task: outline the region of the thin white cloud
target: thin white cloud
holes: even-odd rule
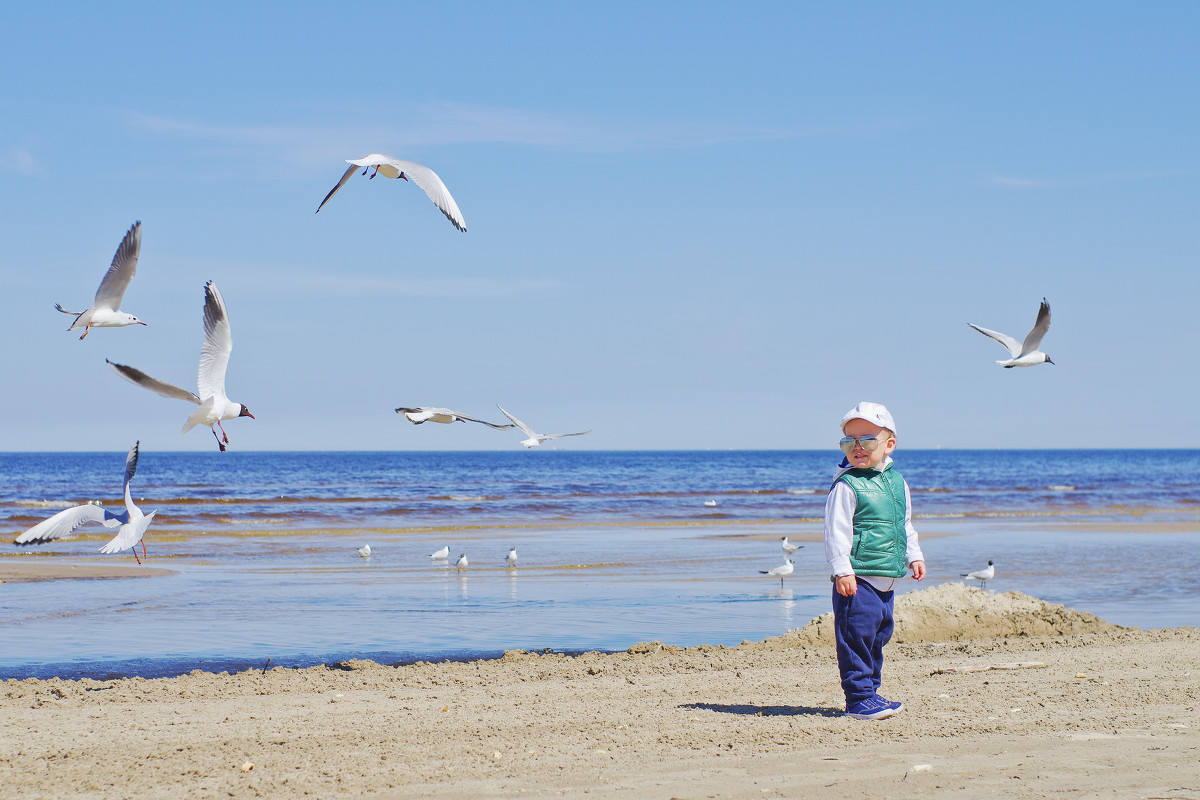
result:
[[[1158,179],[1193,176],[1196,171],[1133,171],[1129,172],[1116,172],[1072,177],[1044,178],[1019,177],[994,174],[989,177],[989,182],[1000,187],[1019,189],[1062,188]]]
[[[134,131],[153,136],[191,139],[209,148],[249,155],[271,149],[273,162],[283,160],[298,164],[326,163],[331,149],[357,156],[360,149],[384,142],[396,151],[461,143],[499,143],[585,152],[620,152],[655,149],[700,148],[731,142],[787,139],[805,135],[798,130],[717,122],[621,120],[551,111],[512,109],[461,103],[434,103],[413,106],[402,111],[403,123],[350,123],[305,125],[231,125],[143,112],[124,113],[124,123]]]
[[[36,174],[42,171],[42,167],[27,149],[13,146],[0,151],[0,171],[29,175]]]

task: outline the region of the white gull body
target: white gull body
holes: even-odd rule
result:
[[[136,472],[139,453],[139,441],[127,453],[124,483],[124,496],[125,510],[120,512],[110,511],[96,505],[88,504],[73,507],[60,512],[23,533],[13,541],[18,545],[39,544],[72,536],[82,524],[99,523],[109,528],[118,527],[117,535],[100,549],[101,553],[110,554],[133,548],[139,542],[143,542],[143,555],[145,555],[144,534],[150,525],[157,511],[144,514],[132,501],[130,484]],[[134,551],[135,561],[141,562]]]
[[[974,580],[979,582],[981,586],[994,577],[995,571],[993,561],[989,560],[987,568],[968,573],[960,573],[961,576],[970,580]]]
[[[790,559],[786,559],[784,564],[769,570],[758,570],[762,574],[780,578],[781,586],[782,586],[784,577],[793,573],[794,567],[793,563]]]
[[[448,546],[445,546],[436,552],[429,554],[429,558],[437,560],[442,560],[447,559],[449,554],[449,550]]]
[[[133,224],[118,247],[111,264],[96,292],[92,306],[83,312],[71,312],[59,304],[54,305],[57,311],[77,317],[67,331],[83,327],[84,331],[79,338],[84,339],[92,327],[120,327],[146,324],[133,315],[119,310],[124,294],[135,274],[140,251],[141,233],[141,224],[139,220]]]
[[[1022,343],[1008,335],[980,327],[971,323],[967,323],[970,327],[1002,344],[1009,352],[1011,357],[1006,360],[1000,360],[996,362],[1006,368],[1034,366],[1043,363],[1055,363],[1040,348],[1041,341],[1048,330],[1050,323],[1050,307],[1043,297],[1034,326]]]
[[[351,166],[347,168],[340,180],[329,192],[318,207],[317,213],[328,201],[349,179],[358,168],[362,167],[364,176],[373,167],[375,172],[370,178],[381,175],[387,178],[408,180],[420,187],[434,204],[459,231],[466,232],[465,221],[461,212],[446,186],[440,178],[432,169],[413,162],[398,160],[386,155],[374,153],[355,160],[346,160]]]
[[[518,558],[516,551],[516,547],[512,546],[505,559],[507,565],[511,566],[515,566],[517,562]]]
[[[206,295],[203,319],[204,335],[198,371],[198,393],[194,394],[184,389],[153,378],[134,368],[108,361],[111,367],[120,375],[135,384],[165,397],[184,400],[196,404],[198,408],[190,414],[181,431],[181,435],[198,425],[210,427],[221,451],[225,451],[228,438],[220,422],[244,416],[254,418],[245,406],[230,400],[225,392],[225,375],[232,347],[232,339],[226,306],[215,283],[210,281],[205,284]],[[221,429],[221,436],[217,435],[216,428]]]
[[[501,407],[497,405],[499,409],[514,425],[530,437],[520,442],[524,447],[529,448],[538,446],[547,440],[573,436],[580,436],[591,432],[590,430],[576,433],[556,434],[541,434],[536,432],[527,425],[507,412]]]
[[[784,536],[781,541],[781,547],[784,552],[789,555],[802,548],[804,546],[791,543],[788,541],[788,537]]]

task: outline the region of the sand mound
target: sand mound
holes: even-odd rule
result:
[[[1119,627],[1090,614],[1043,601],[1016,591],[997,594],[955,581],[898,596],[895,605],[895,630],[892,642],[935,642],[1019,636],[1050,637],[1116,631]],[[813,620],[795,634],[797,644],[806,645],[832,644],[833,640],[833,616],[830,612]]]

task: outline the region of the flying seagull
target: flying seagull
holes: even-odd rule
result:
[[[793,562],[789,559],[785,559],[785,563],[770,570],[758,570],[762,574],[780,577],[781,587],[783,586],[783,578],[788,575],[792,574],[794,570]]]
[[[465,422],[477,422],[498,430],[510,429],[515,426],[511,424],[495,424],[445,408],[432,407],[406,408],[402,407],[394,409],[396,413],[403,414],[408,421],[418,425],[428,421],[448,424],[456,421]]]
[[[109,528],[118,528],[117,535],[100,549],[100,553],[109,554],[133,548],[142,541],[143,557],[146,551],[143,537],[157,511],[144,514],[133,502],[130,491],[130,483],[135,475],[139,453],[139,442],[135,442],[127,454],[124,484],[124,494],[125,510],[120,512],[111,511],[92,504],[86,504],[66,509],[43,521],[19,536],[13,542],[18,545],[39,544],[58,539],[73,536],[79,526],[89,523],[99,523]],[[141,563],[134,548],[135,561]]]
[[[137,220],[126,234],[116,252],[109,268],[96,292],[92,306],[83,312],[68,311],[60,304],[54,304],[57,311],[77,317],[67,331],[83,327],[84,331],[78,339],[83,340],[92,327],[118,327],[146,324],[133,315],[119,310],[123,296],[135,274],[140,250],[141,234],[141,223]]]
[[[590,430],[576,433],[558,434],[541,434],[536,432],[524,423],[510,414],[501,407],[497,405],[499,409],[512,423],[530,437],[520,442],[524,447],[529,448],[540,445],[544,441],[550,439],[555,439],[570,436],[577,436],[586,434],[591,432]]]
[[[1033,366],[1044,362],[1054,364],[1048,355],[1040,351],[1040,344],[1050,325],[1050,307],[1043,297],[1034,327],[1021,344],[1011,336],[968,323],[970,327],[999,342],[1009,351],[1011,358],[1007,360],[1002,360],[995,362],[1007,368]]]
[[[232,341],[226,305],[215,283],[209,280],[205,285],[206,296],[203,319],[205,337],[202,346],[198,372],[198,395],[168,383],[157,380],[134,368],[107,361],[117,373],[131,382],[165,397],[188,401],[199,406],[186,420],[180,435],[201,424],[210,427],[221,451],[225,451],[228,438],[220,422],[244,416],[255,419],[244,405],[230,401],[225,392],[225,375],[232,347]],[[220,428],[221,436],[217,435],[216,428]]]
[[[458,207],[446,186],[434,171],[424,166],[412,162],[400,160],[381,154],[371,154],[356,160],[346,160],[351,165],[345,172],[340,180],[326,196],[318,208],[317,213],[339,189],[346,183],[357,168],[363,167],[365,176],[373,167],[375,171],[370,178],[380,175],[388,178],[410,180],[426,192],[429,198],[459,231],[466,232],[465,221]]]
[[[961,576],[971,580],[979,581],[981,587],[989,580],[994,577],[995,571],[993,561],[989,560],[987,568],[968,573],[960,573]]]

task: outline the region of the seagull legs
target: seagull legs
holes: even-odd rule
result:
[[[222,426],[220,420],[218,420],[217,423],[218,426],[221,430],[223,440],[227,445],[228,441],[227,435]]]
[[[370,176],[369,181],[378,175],[379,168],[378,170],[378,165],[377,164],[375,167],[375,172]],[[364,173],[365,175],[365,170]]]
[[[85,329],[83,333],[79,338],[82,341],[90,330],[90,326],[85,326]]]
[[[214,437],[217,441],[219,448],[221,452],[225,452],[226,448],[225,443],[222,442],[220,436],[218,436],[216,430],[212,428],[209,429],[213,432]],[[222,433],[224,433],[223,428],[222,429]],[[226,436],[226,442],[228,441]]]

